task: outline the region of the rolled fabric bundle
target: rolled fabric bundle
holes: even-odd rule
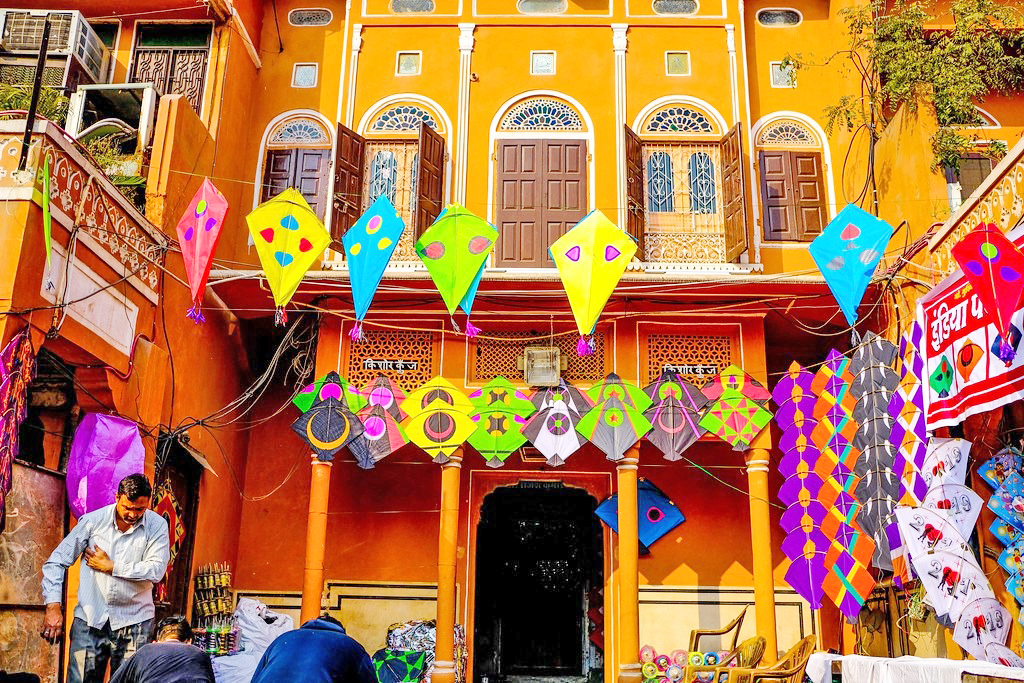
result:
[[[653,679],[658,677],[659,673],[656,665],[652,662],[644,662],[641,668],[642,676],[646,679]]]
[[[671,659],[666,655],[662,654],[657,656],[654,661],[654,662],[657,667],[658,671],[662,673],[666,672],[669,667],[672,663]]]
[[[677,683],[683,679],[684,675],[684,668],[676,664],[672,664],[666,671],[666,677],[674,683]]]
[[[719,654],[716,652],[710,652],[705,654],[704,659],[704,664],[708,666],[716,666],[720,660]]]
[[[691,652],[688,656],[688,664],[695,666],[700,666],[704,664],[704,657],[703,653],[697,652]]]
[[[687,654],[689,653],[685,650],[678,649],[671,652],[671,657],[672,661],[677,665],[683,667],[687,665],[688,661]]]
[[[655,649],[649,645],[645,645],[640,649],[639,658],[641,663],[653,662],[657,656]]]

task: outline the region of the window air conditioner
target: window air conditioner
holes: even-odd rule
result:
[[[567,362],[561,358],[559,348],[552,346],[538,346],[536,347],[526,347],[520,362],[526,384],[530,386],[555,386],[559,384],[561,370],[565,369]]]
[[[0,9],[0,82],[7,84],[30,84],[34,75],[35,57],[41,45],[44,24],[47,16],[50,17],[51,28],[48,43],[44,81],[46,85],[71,89],[82,83],[102,82],[106,80],[111,53],[79,11],[60,11]]]

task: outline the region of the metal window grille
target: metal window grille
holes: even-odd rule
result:
[[[716,214],[717,196],[716,177],[715,166],[709,154],[705,152],[696,152],[690,156],[689,165],[689,176],[691,203],[691,208],[694,213],[707,214]]]
[[[419,262],[414,249],[415,233],[413,229],[417,206],[417,193],[418,143],[414,140],[372,140],[367,140],[362,192],[364,212],[382,193],[387,196],[407,227],[400,240],[392,260]]]
[[[648,212],[674,212],[674,184],[672,158],[668,152],[656,151],[649,155],[646,165],[648,205]]]
[[[397,185],[397,162],[393,151],[377,151],[373,158],[370,177],[369,194],[368,199],[371,203],[381,196],[386,196],[391,203],[395,204]]]

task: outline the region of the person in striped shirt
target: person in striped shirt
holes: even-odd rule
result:
[[[67,683],[102,683],[109,661],[112,674],[140,647],[151,640],[154,614],[153,586],[164,577],[169,559],[168,524],[162,516],[149,508],[153,488],[142,473],[126,476],[119,484],[115,503],[82,515],[75,527],[54,550],[43,566],[42,591],[45,607],[42,636],[51,642],[59,641],[63,632],[63,588],[66,570],[81,558],[81,569],[77,603],[71,628]]]

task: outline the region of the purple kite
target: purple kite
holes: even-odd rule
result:
[[[114,503],[119,482],[126,476],[144,471],[145,453],[137,423],[119,417],[90,413],[83,418],[74,435],[66,475],[66,485],[69,506],[74,516],[79,519],[83,514]]]

